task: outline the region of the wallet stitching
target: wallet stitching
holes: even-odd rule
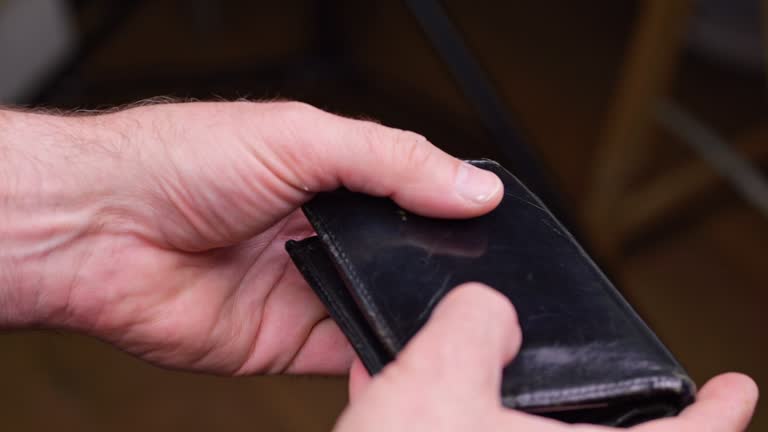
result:
[[[317,289],[317,292],[330,307],[328,308],[337,312],[337,319],[342,321],[341,326],[346,327],[349,331],[343,332],[350,338],[349,332],[353,333],[352,338],[356,341],[352,342],[353,346],[359,343],[362,345],[367,345],[367,340],[359,330],[355,320],[348,315],[340,304],[335,300],[334,296],[329,294],[330,290],[327,287],[322,278],[318,277],[321,272],[313,265],[311,257],[307,258],[308,253],[300,249],[297,249],[298,254],[305,256],[302,266],[308,271],[301,273],[309,278]],[[384,363],[375,353],[356,350],[362,359],[365,358],[370,361],[363,361],[381,370]],[[310,244],[307,249],[313,248]],[[373,351],[373,347],[369,347]]]
[[[555,390],[546,390],[509,396],[504,399],[515,401],[512,407],[530,407],[571,402],[581,402],[625,394],[632,395],[644,392],[650,389],[655,390],[670,390],[679,391],[685,387],[682,379],[663,376],[652,376],[610,383],[598,384],[574,388]],[[634,391],[626,392],[633,387]]]
[[[379,335],[382,339],[385,345],[392,350],[397,351],[398,347],[394,335],[391,330],[384,321],[377,318],[382,315],[378,308],[372,300],[362,280],[358,275],[351,261],[347,256],[336,237],[328,227],[323,218],[310,209],[309,206],[305,206],[304,210],[312,220],[316,222],[318,231],[322,231],[321,236],[329,241],[326,243],[332,248],[333,255],[338,257],[341,261],[342,267],[352,281],[355,290],[365,304],[367,309],[370,313],[373,322],[371,323],[374,328],[379,330]]]

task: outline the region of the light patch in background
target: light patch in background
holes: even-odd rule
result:
[[[50,74],[72,51],[75,45],[75,31],[67,3],[59,0],[0,0],[0,104],[24,103]]]

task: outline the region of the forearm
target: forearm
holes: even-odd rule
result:
[[[69,288],[77,277],[79,262],[87,256],[86,240],[100,225],[100,219],[110,206],[110,187],[113,183],[108,177],[117,156],[108,157],[110,149],[103,143],[109,143],[116,152],[120,152],[117,133],[112,137],[106,137],[107,129],[98,127],[99,119],[80,117],[66,117],[22,112],[0,111],[0,329],[34,325],[47,325],[58,318],[65,319],[68,306]],[[101,151],[94,151],[95,146],[101,146]]]

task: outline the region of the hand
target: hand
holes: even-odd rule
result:
[[[399,356],[372,380],[357,360],[353,366],[350,378],[350,403],[335,428],[335,432],[416,431],[470,431],[591,432],[618,430],[613,428],[585,425],[570,425],[502,407],[499,396],[502,368],[515,356],[521,341],[521,334],[513,307],[501,294],[482,285],[471,283],[453,289],[436,308],[428,323],[410,342]],[[631,429],[640,432],[739,432],[745,429],[751,417],[757,398],[757,386],[747,377],[737,374],[726,374],[713,379],[700,390],[697,402],[686,409],[677,417],[648,422]]]
[[[317,192],[343,187],[392,199],[413,212],[440,217],[473,217],[497,206],[502,196],[502,184],[494,174],[467,165],[439,150],[418,135],[366,122],[339,117],[299,103],[239,103],[154,104],[104,115],[63,117],[25,113],[0,112],[0,255],[0,327],[46,326],[87,332],[161,365],[227,374],[286,372],[342,373],[348,370],[354,353],[317,298],[302,279],[284,251],[284,241],[312,235],[312,229],[297,208]]]

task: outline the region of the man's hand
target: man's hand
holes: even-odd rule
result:
[[[283,247],[285,240],[312,235],[311,228],[297,208],[316,193],[340,187],[391,198],[415,213],[443,217],[471,217],[490,211],[502,198],[502,184],[495,175],[463,163],[436,148],[419,135],[371,123],[339,117],[299,103],[241,103],[170,104],[147,106],[104,115],[63,117],[28,113],[0,112],[0,328],[36,325],[84,331],[111,342],[125,350],[162,365],[228,374],[287,372],[345,373],[354,356],[344,337],[292,265]]]
[[[335,428],[335,432],[422,431],[455,431],[606,432],[619,429],[585,425],[575,426],[503,408],[499,397],[502,367],[514,357],[520,344],[521,334],[513,308],[506,298],[494,290],[478,284],[467,284],[452,290],[437,307],[427,324],[410,342],[396,360],[373,379],[369,378],[359,362],[354,363],[350,379],[350,404]],[[752,415],[757,397],[757,386],[747,377],[737,374],[726,374],[713,379],[701,389],[697,402],[686,409],[677,417],[653,421],[631,428],[639,432],[739,432],[745,429]]]

